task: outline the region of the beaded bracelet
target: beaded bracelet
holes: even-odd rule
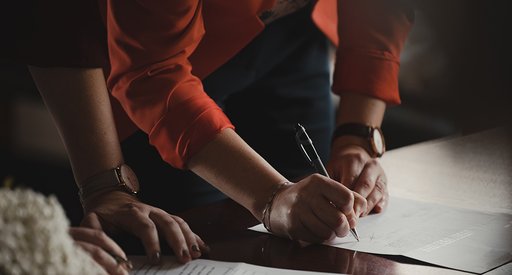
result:
[[[292,183],[288,181],[284,181],[286,182],[279,183],[275,188],[268,200],[263,211],[262,222],[265,228],[270,232],[272,232],[270,224],[270,217],[273,203],[275,198],[280,190],[284,187],[291,184]]]

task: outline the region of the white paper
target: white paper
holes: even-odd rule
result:
[[[512,214],[512,130],[504,128],[499,128],[460,137],[429,141],[392,150],[384,154],[380,162],[386,172],[390,194],[401,197],[481,211]]]
[[[361,218],[357,226],[360,242],[356,241],[350,234],[342,238],[336,238],[333,242],[326,245],[370,253],[390,255],[401,255],[437,265],[471,272],[482,273],[512,260],[512,215],[506,214],[492,214],[405,199],[393,196],[387,209],[384,213]],[[249,229],[268,233],[261,224]]]
[[[509,264],[504,265],[490,271],[485,273],[485,275],[508,275],[512,274],[512,263],[507,263]]]
[[[207,275],[268,275],[272,274],[295,275],[317,275],[340,274],[336,273],[314,272],[285,269],[273,268],[238,262],[228,262],[200,259],[196,259],[186,264],[181,264],[173,257],[162,257],[162,264],[157,266],[152,266],[146,263],[146,257],[142,256],[129,256],[130,259],[135,267],[131,273],[133,275]]]

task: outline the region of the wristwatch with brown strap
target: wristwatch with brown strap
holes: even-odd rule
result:
[[[139,183],[137,177],[131,168],[125,163],[114,168],[97,174],[88,178],[79,184],[79,196],[82,204],[90,197],[94,195],[98,195],[106,192],[118,190],[128,193],[135,196],[139,191]]]
[[[340,125],[335,129],[332,140],[334,141],[336,139],[343,136],[353,136],[361,138],[366,144],[365,148],[372,157],[381,157],[384,153],[386,149],[384,136],[381,129],[378,127],[357,123],[346,123]]]

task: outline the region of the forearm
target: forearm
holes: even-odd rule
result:
[[[382,100],[361,94],[351,93],[344,93],[340,95],[340,101],[336,119],[336,126],[345,123],[354,122],[366,124],[374,126],[380,126],[383,119],[386,107],[386,103]]]
[[[91,69],[67,68],[47,68],[29,67],[31,73],[48,109],[54,120],[67,150],[77,184],[78,183],[95,174],[112,168],[122,163],[123,159],[118,139],[102,69],[96,68]]]
[[[220,132],[214,140],[209,143],[201,150],[190,159],[188,166],[191,170],[216,187],[233,199],[248,209],[257,218],[261,220],[263,210],[267,201],[273,190],[280,183],[287,180],[272,167],[258,154],[253,150],[231,129],[225,129]]]
[[[379,127],[381,126],[386,108],[386,103],[379,99],[362,94],[352,93],[342,93],[340,96],[340,101],[337,112],[336,119],[336,126],[346,123],[358,123],[366,125]],[[333,148],[346,146],[348,144],[355,144],[364,147],[368,146],[366,142],[360,138],[346,135],[336,139],[333,144]]]

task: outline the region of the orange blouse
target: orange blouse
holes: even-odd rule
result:
[[[108,81],[109,88],[122,107],[114,106],[117,125],[121,140],[138,128],[147,133],[151,144],[156,147],[163,159],[175,167],[185,168],[188,159],[214,138],[220,130],[234,127],[216,103],[203,91],[201,80],[226,62],[263,30],[265,26],[258,17],[261,13],[272,8],[276,0],[246,0],[242,1],[222,0],[145,0],[106,0],[104,13],[108,34],[109,57],[111,66]],[[360,93],[381,99],[390,104],[399,104],[398,85],[399,56],[412,22],[412,10],[400,0],[317,0],[312,15],[314,22],[338,48],[334,76],[333,91],[337,94],[347,92]],[[339,6],[339,22],[336,10],[337,2]]]

